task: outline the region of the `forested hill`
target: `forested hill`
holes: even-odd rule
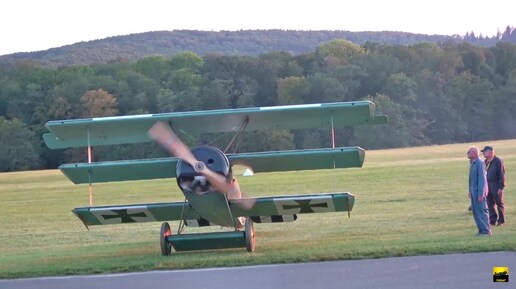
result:
[[[117,59],[125,59],[132,61],[150,55],[161,55],[168,56],[187,51],[191,51],[203,56],[209,53],[220,53],[224,55],[243,55],[254,56],[275,51],[281,51],[298,54],[314,51],[317,46],[335,39],[344,39],[360,45],[369,42],[396,45],[394,44],[408,45],[423,42],[441,43],[449,40],[464,41],[483,46],[494,46],[499,40],[516,42],[516,31],[507,26],[508,31],[493,37],[475,36],[473,32],[462,36],[427,35],[399,32],[308,31],[278,30],[259,30],[225,31],[218,32],[181,30],[152,32],[113,37],[70,45],[38,52],[18,53],[0,56],[0,65],[9,65],[24,59],[29,59],[46,66],[66,66],[78,64],[95,64],[104,63]]]

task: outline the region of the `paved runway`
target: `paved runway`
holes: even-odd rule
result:
[[[24,289],[28,288],[49,289],[65,288],[70,289],[104,288],[117,289],[142,288],[179,288],[192,289],[196,288],[255,289],[280,288],[284,289],[349,288],[452,288],[456,289],[493,288],[516,288],[516,252],[493,252],[487,253],[458,254],[391,258],[367,260],[290,264],[190,270],[158,271],[136,273],[23,279],[11,280],[0,280],[0,289]],[[509,266],[510,283],[492,283],[492,266]]]

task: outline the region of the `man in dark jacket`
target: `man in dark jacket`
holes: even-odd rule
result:
[[[496,156],[492,146],[485,146],[482,152],[484,154],[487,173],[488,191],[487,201],[489,213],[490,224],[493,225],[503,226],[505,222],[505,211],[503,197],[503,193],[505,186],[505,169],[504,162]]]

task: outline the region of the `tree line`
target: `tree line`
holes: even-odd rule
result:
[[[493,47],[476,46],[466,42],[420,43],[412,45],[391,45],[368,42],[360,45],[343,40],[335,40],[319,46],[314,51],[296,55],[286,52],[272,52],[254,56],[230,56],[214,53],[201,56],[190,51],[170,56],[148,56],[132,62],[121,58],[104,64],[77,65],[55,68],[40,66],[30,61],[20,61],[15,66],[0,66],[0,171],[53,168],[62,163],[85,161],[85,149],[48,150],[40,137],[47,131],[43,124],[50,120],[119,115],[295,104],[362,100],[367,99],[376,102],[378,113],[390,115],[389,125],[362,126],[339,129],[336,134],[338,146],[358,145],[368,149],[388,148],[511,138],[516,137],[516,45],[500,41]],[[241,152],[252,151],[330,147],[331,139],[328,131],[312,130],[278,131],[274,130],[245,133],[239,148]],[[165,156],[164,152],[153,143],[94,148],[96,161]],[[227,134],[182,135],[189,144],[213,144],[223,147],[233,135]]]

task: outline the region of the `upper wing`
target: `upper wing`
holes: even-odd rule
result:
[[[284,216],[301,214],[306,213],[319,213],[330,212],[351,211],[354,204],[354,196],[348,193],[333,193],[331,194],[297,195],[287,196],[278,196],[272,197],[252,198],[256,201],[254,206],[248,210],[244,209],[246,200],[230,200],[232,211],[234,216],[256,217],[257,216]],[[241,205],[239,205],[240,202],[245,202]]]
[[[321,149],[282,151],[268,152],[248,153],[228,155],[228,159],[232,165],[243,165],[249,167],[256,173],[263,172],[341,168],[357,167],[361,167],[364,161],[365,154],[363,149],[359,147],[350,147],[348,148]],[[64,164],[59,167],[63,174],[76,184],[119,181],[166,178],[176,177],[176,170],[177,158],[163,158],[159,159],[132,160],[69,164]]]
[[[181,220],[182,213],[183,215],[183,219],[198,219],[202,217],[187,203],[184,207],[185,202],[175,202],[171,203],[157,203],[145,204],[123,205],[74,208],[72,211],[86,226],[95,225],[100,225],[145,222]]]
[[[43,136],[46,145],[52,149],[73,147],[105,145],[147,142],[151,141],[147,134],[150,127],[157,121],[167,121],[178,132],[183,132],[191,134],[204,133],[237,131],[243,123],[247,121],[246,130],[280,129],[319,128],[341,127],[352,125],[385,123],[387,120],[386,116],[375,116],[375,104],[369,101],[295,105],[267,107],[231,109],[153,114],[67,120],[51,121],[45,123],[50,132]]]

